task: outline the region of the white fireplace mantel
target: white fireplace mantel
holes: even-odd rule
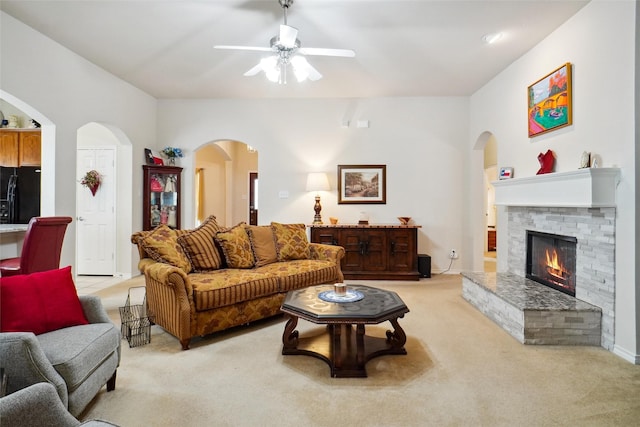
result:
[[[574,171],[543,174],[530,177],[515,178],[491,182],[495,189],[495,205],[513,206],[564,207],[616,207],[616,188],[620,180],[620,168],[587,168]]]

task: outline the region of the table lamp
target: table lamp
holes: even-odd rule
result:
[[[330,187],[328,179],[327,174],[322,172],[315,173],[309,173],[307,178],[306,191],[326,191],[330,190]],[[321,212],[320,195],[316,193],[315,199],[315,203],[314,208],[315,214],[313,224],[323,224],[320,213]]]

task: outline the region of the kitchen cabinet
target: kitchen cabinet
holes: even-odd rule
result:
[[[19,166],[41,166],[41,133],[38,129],[37,131],[21,131],[19,134]]]
[[[342,246],[346,250],[341,266],[345,279],[414,280],[419,280],[417,245],[417,229],[421,226],[409,225],[310,225],[311,242]]]
[[[16,132],[9,132],[4,130],[0,130],[0,166],[7,167],[17,167],[19,159],[19,134]]]
[[[180,229],[181,176],[182,168],[173,166],[159,166],[143,165],[143,230],[150,230],[161,224],[165,224],[174,229]]]
[[[0,129],[0,166],[7,167],[34,166],[41,166],[41,131],[38,129],[6,129]]]

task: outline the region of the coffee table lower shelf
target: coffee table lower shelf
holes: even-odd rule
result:
[[[324,331],[316,335],[307,337],[299,337],[299,332],[295,330],[298,320],[296,316],[290,316],[283,335],[283,355],[303,355],[315,357],[324,361],[329,365],[332,377],[344,378],[351,377],[367,377],[365,364],[373,358],[385,355],[407,355],[404,346],[407,337],[395,318],[390,320],[394,327],[394,331],[386,331],[387,338],[366,336],[364,324],[353,325],[344,323],[328,324]]]

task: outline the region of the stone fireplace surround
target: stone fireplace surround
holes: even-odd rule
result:
[[[487,279],[477,273],[463,274],[463,296],[474,305],[511,333],[507,327],[498,320],[503,314],[495,312],[502,306],[507,307],[513,301],[500,301],[495,292],[481,282],[485,280],[500,282],[501,274],[505,282],[515,282],[511,276],[524,278],[526,261],[526,230],[538,231],[576,237],[578,241],[576,265],[576,303],[586,302],[587,312],[589,304],[602,310],[600,346],[612,351],[614,345],[615,293],[615,192],[619,179],[619,168],[601,168],[549,174],[494,182],[496,193],[496,205],[507,206],[507,230],[508,250],[506,254],[508,273],[499,273],[494,277]],[[491,295],[489,299],[493,299],[492,307],[478,307],[478,296],[488,290]],[[572,330],[557,326],[570,335],[583,334],[582,330]],[[580,314],[578,322],[593,322],[593,318],[587,319]],[[548,301],[543,301],[540,308],[548,307]],[[480,285],[480,293],[470,287]],[[560,339],[557,343],[573,343]],[[532,301],[526,304],[531,309]],[[559,305],[564,307],[567,301]],[[530,286],[528,279],[523,279]],[[532,282],[537,286],[545,286]]]

